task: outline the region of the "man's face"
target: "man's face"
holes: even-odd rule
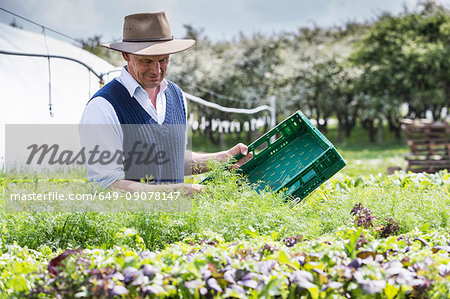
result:
[[[158,87],[161,82],[165,77],[169,61],[169,55],[155,56],[136,55],[127,53],[122,53],[123,57],[127,62],[128,66],[128,71],[136,80],[143,88],[154,88]]]

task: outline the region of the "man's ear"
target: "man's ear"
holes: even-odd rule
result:
[[[129,54],[125,52],[121,52],[122,54],[122,58],[123,56],[124,60],[128,62],[130,59],[130,58]]]

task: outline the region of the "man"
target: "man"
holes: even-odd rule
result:
[[[119,149],[124,153],[124,163],[113,161],[109,163],[88,163],[88,179],[99,183],[104,187],[118,188],[127,191],[158,191],[161,187],[154,184],[144,184],[139,181],[150,177],[154,183],[172,183],[164,186],[165,190],[176,190],[183,189],[189,194],[200,190],[204,187],[196,184],[188,185],[183,184],[184,174],[190,174],[193,168],[196,173],[207,171],[206,163],[210,158],[223,162],[240,153],[245,156],[235,166],[240,166],[253,157],[245,145],[239,144],[227,151],[208,154],[186,153],[186,101],[180,88],[175,84],[165,79],[169,61],[169,55],[175,53],[187,50],[195,44],[194,40],[181,40],[173,38],[164,12],[134,14],[125,17],[122,41],[101,46],[122,52],[123,57],[127,64],[123,69],[120,76],[109,83],[95,94],[86,107],[80,122],[80,132],[82,144],[89,148],[108,152],[103,156],[108,157]],[[89,124],[98,124],[94,128]],[[143,156],[147,157],[143,164]]]

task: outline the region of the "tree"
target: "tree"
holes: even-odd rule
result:
[[[335,75],[331,78],[330,85],[332,92],[332,97],[331,105],[336,117],[338,121],[338,127],[337,142],[342,143],[344,135],[348,138],[352,130],[355,126],[361,106],[362,95],[358,88],[358,81],[362,71],[357,68],[349,66],[342,59],[332,63],[335,67]]]
[[[371,100],[365,107],[377,111],[371,115],[388,121],[391,128],[399,131],[399,127],[401,115],[398,108],[405,102],[409,107],[408,117],[424,117],[427,110],[431,111],[436,119],[438,119],[442,109],[450,105],[450,44],[450,11],[432,1],[421,2],[419,11],[411,13],[407,12],[397,17],[386,14],[380,17],[367,34],[358,44],[350,59],[355,65],[363,70],[360,83],[362,88]],[[371,120],[365,117],[366,121]]]
[[[103,47],[101,47],[101,35],[96,35],[86,39],[79,39],[79,41],[82,45],[83,49],[92,53],[107,61],[115,66],[121,66],[124,64],[123,59],[120,52],[111,50]]]
[[[320,28],[301,28],[298,34],[290,38],[291,44],[283,51],[286,58],[286,65],[282,73],[288,74],[285,79],[285,84],[281,89],[283,96],[286,100],[286,106],[291,110],[301,109],[308,117],[316,120],[320,130],[326,132],[328,120],[335,115],[339,121],[338,132],[339,141],[343,141],[343,135],[348,136],[355,125],[358,111],[359,95],[355,87],[355,80],[360,74],[360,70],[346,63],[346,57],[352,52],[352,44],[363,32],[367,28],[367,24],[358,24],[349,22],[343,26],[324,29]]]

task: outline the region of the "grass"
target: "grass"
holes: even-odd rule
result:
[[[211,232],[220,234],[228,241],[236,239],[247,239],[249,229],[263,235],[269,235],[274,232],[280,232],[280,238],[300,234],[310,237],[317,237],[332,233],[353,220],[350,211],[355,204],[360,202],[371,210],[380,220],[389,217],[397,221],[400,227],[400,232],[405,233],[428,222],[430,228],[449,227],[448,219],[449,215],[450,199],[448,195],[448,174],[441,174],[433,183],[427,175],[417,179],[415,175],[398,174],[391,177],[385,176],[357,179],[343,175],[336,176],[299,204],[294,206],[283,199],[281,195],[268,192],[259,194],[254,191],[238,176],[217,170],[218,174],[207,191],[194,197],[192,211],[181,213],[137,213],[127,212],[105,213],[10,213],[0,210],[0,221],[1,239],[4,244],[14,243],[31,248],[47,245],[53,248],[64,248],[93,247],[108,248],[124,242],[132,246],[142,245],[136,240],[141,239],[147,249],[154,250],[195,235]],[[134,233],[124,236],[118,233],[125,228],[131,229]]]

